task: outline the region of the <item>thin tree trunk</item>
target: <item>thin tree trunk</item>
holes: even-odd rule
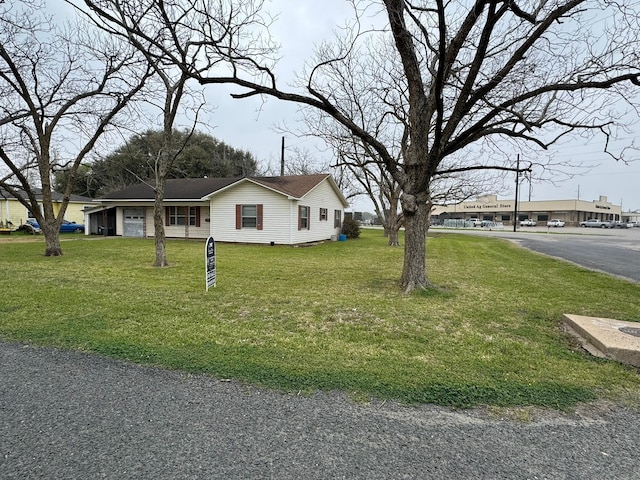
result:
[[[400,246],[398,235],[398,229],[393,228],[389,230],[388,241],[388,245],[391,246]]]
[[[391,209],[387,219],[386,218],[387,225],[385,226],[385,230],[387,234],[389,246],[400,246],[398,234],[399,228],[398,214],[396,210]],[[397,209],[397,205],[395,208]]]
[[[396,189],[390,197],[390,203],[389,214],[386,220],[387,222],[386,228],[388,235],[388,246],[400,246],[398,235],[399,230],[401,225],[399,219],[398,209],[400,194],[400,190]]]
[[[155,258],[154,267],[164,267],[168,266],[166,254],[166,236],[164,226],[164,208],[163,204],[164,190],[164,179],[159,179],[155,189],[154,208],[154,231],[155,253]]]

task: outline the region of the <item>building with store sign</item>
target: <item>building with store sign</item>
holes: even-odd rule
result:
[[[564,200],[519,201],[517,207],[514,200],[499,200],[496,195],[486,195],[478,198],[477,200],[448,205],[438,205],[433,207],[431,216],[440,220],[453,219],[469,220],[474,219],[501,222],[505,225],[513,225],[513,220],[517,214],[517,222],[529,219],[536,221],[538,225],[545,225],[550,219],[559,219],[565,222],[567,226],[578,226],[579,222],[591,219],[610,221],[621,221],[621,205],[615,205],[608,201],[606,196],[600,196],[598,200],[588,201],[578,199]]]

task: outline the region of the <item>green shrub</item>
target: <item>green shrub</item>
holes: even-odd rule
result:
[[[342,227],[342,234],[344,234],[350,239],[359,238],[360,234],[360,227],[359,222],[351,217],[348,217],[344,219]]]

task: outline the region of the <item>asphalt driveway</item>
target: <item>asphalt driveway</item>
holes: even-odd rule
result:
[[[400,479],[637,479],[640,465],[637,447],[640,436],[640,412],[626,407],[583,407],[575,412],[501,412],[483,409],[456,411],[430,406],[409,407],[387,402],[355,403],[339,393],[318,393],[310,397],[263,390],[237,383],[112,360],[91,354],[0,342],[1,373],[0,378],[0,479],[265,479]]]

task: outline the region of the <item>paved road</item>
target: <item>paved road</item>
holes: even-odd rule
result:
[[[543,227],[530,229],[521,228],[517,233],[507,230],[496,230],[492,231],[476,229],[456,230],[465,233],[494,236],[511,239],[529,249],[566,260],[589,268],[625,278],[635,282],[640,282],[640,228],[604,230],[600,229],[568,228],[549,229]]]
[[[485,410],[455,411],[427,406],[415,408],[389,403],[355,404],[339,393],[321,393],[308,397],[261,390],[235,383],[116,361],[89,354],[0,342],[0,479],[249,479],[256,478],[299,479],[637,479],[640,471],[640,412],[624,408],[593,407],[573,413],[533,412],[532,420],[526,422],[501,418]]]

